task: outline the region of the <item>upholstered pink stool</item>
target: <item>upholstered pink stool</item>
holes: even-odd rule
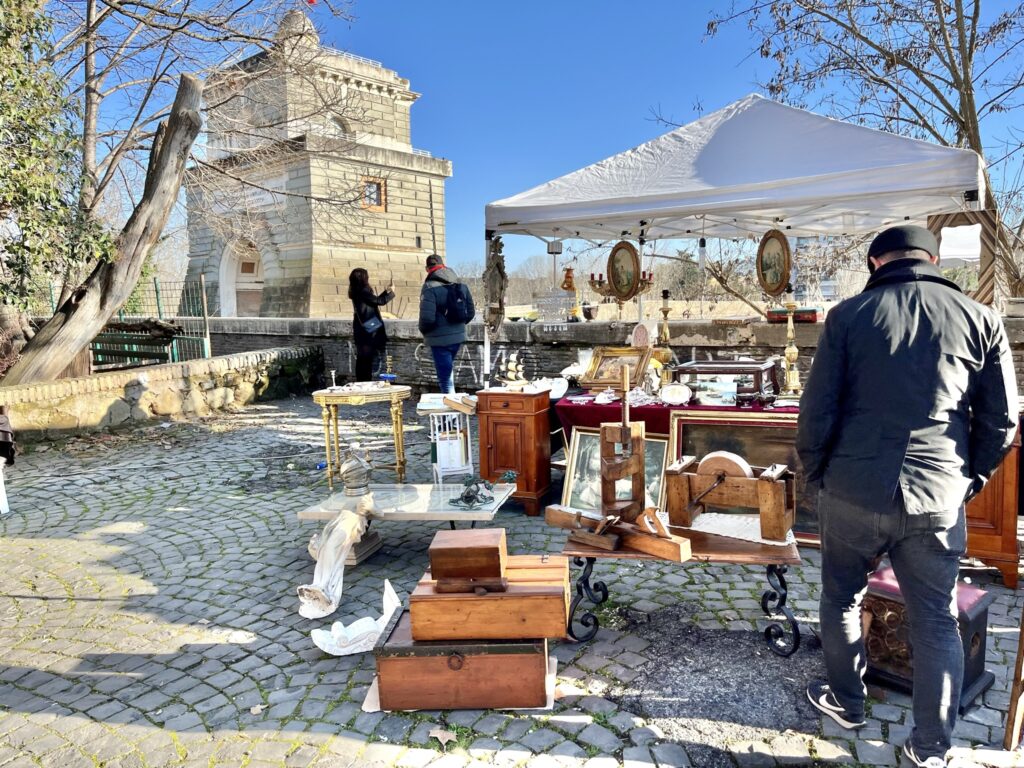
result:
[[[913,684],[913,657],[903,599],[892,568],[886,567],[875,572],[868,579],[868,589],[862,605],[862,618],[868,657],[866,680],[909,693]],[[961,581],[957,590],[958,620],[964,651],[964,678],[960,704],[960,714],[964,713],[974,700],[994,683],[994,675],[984,669],[986,652],[988,606],[996,599],[984,590]]]

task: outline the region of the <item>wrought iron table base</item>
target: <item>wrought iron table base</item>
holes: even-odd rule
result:
[[[599,628],[599,621],[597,616],[590,611],[583,612],[577,622],[585,629],[579,633],[574,630],[573,626],[576,621],[576,612],[585,597],[594,607],[608,600],[609,592],[605,583],[601,581],[590,582],[590,578],[596,558],[592,557],[583,558],[578,556],[573,558],[573,564],[578,567],[583,567],[583,571],[576,580],[576,593],[570,604],[567,626],[567,635],[576,642],[588,642],[596,636]]]
[[[767,565],[767,579],[771,587],[762,594],[761,607],[766,616],[772,619],[781,618],[783,621],[773,621],[764,629],[764,637],[770,649],[775,653],[784,657],[790,656],[798,650],[801,638],[799,624],[794,615],[787,605],[788,587],[785,577],[788,567],[782,564]],[[576,642],[588,642],[596,636],[599,628],[599,619],[592,611],[586,610],[577,618],[576,614],[585,598],[594,606],[604,603],[610,597],[607,585],[601,581],[590,582],[593,568],[597,558],[576,556],[572,558],[574,566],[584,568],[575,581],[576,593],[570,604],[567,626],[567,635]],[[578,634],[573,628],[577,622],[584,628]]]
[[[781,617],[784,621],[773,621],[764,629],[764,637],[770,649],[775,653],[784,657],[790,656],[798,650],[801,638],[799,624],[794,615],[787,605],[788,589],[785,577],[788,567],[781,564],[767,565],[767,579],[771,588],[764,592],[761,599],[761,607],[766,616],[773,619]]]

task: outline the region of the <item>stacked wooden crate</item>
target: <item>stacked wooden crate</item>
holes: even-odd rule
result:
[[[431,565],[410,596],[409,606],[375,649],[382,709],[471,709],[543,707],[547,701],[545,681],[548,665],[547,639],[565,637],[569,603],[568,559],[559,555],[508,556],[504,528],[438,532],[429,549]]]

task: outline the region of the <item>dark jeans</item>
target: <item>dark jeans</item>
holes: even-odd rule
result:
[[[956,586],[960,559],[966,548],[966,527],[963,507],[955,523],[949,525],[950,516],[907,515],[900,497],[889,509],[871,510],[854,505],[821,490],[818,503],[821,530],[822,588],[820,603],[821,635],[829,684],[839,703],[855,718],[863,715],[866,692],[862,678],[867,663],[861,623],[861,603],[875,558],[887,552],[898,581],[910,621],[910,639],[913,649],[913,709],[915,725],[910,738],[918,757],[944,756],[951,744],[951,733],[956,720],[963,675],[963,649],[957,623]]]
[[[355,371],[356,381],[360,382],[372,380],[373,370],[377,355],[383,351],[375,342],[363,343],[357,341],[356,348],[356,360]]]
[[[460,349],[460,344],[453,345],[437,346],[430,347],[433,356],[440,393],[454,393],[454,361]]]

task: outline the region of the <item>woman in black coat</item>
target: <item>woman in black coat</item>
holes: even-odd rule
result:
[[[350,273],[350,284],[348,295],[352,301],[354,310],[353,329],[356,352],[356,381],[371,381],[375,356],[383,352],[386,346],[387,338],[379,307],[385,305],[394,298],[393,284],[378,295],[370,288],[367,269],[357,268]]]

